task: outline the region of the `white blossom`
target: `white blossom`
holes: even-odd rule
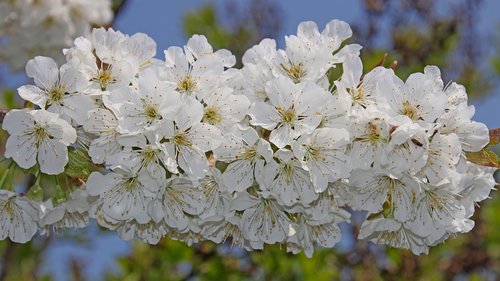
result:
[[[408,122],[399,126],[391,133],[390,140],[385,149],[386,156],[382,161],[382,165],[387,165],[388,168],[397,173],[409,172],[411,174],[415,174],[421,170],[427,163],[429,146],[428,135],[424,128],[413,122]]]
[[[321,118],[319,113],[325,103],[328,93],[315,84],[295,84],[291,81],[283,77],[280,77],[266,84],[266,92],[270,100],[270,104],[262,102],[255,102],[249,114],[253,119],[249,122],[253,125],[260,126],[271,131],[269,140],[279,148],[283,148],[287,145],[291,144],[293,140],[304,134],[310,133],[319,125]]]
[[[378,84],[387,79],[391,79],[391,71],[382,67],[377,67],[364,75],[363,74],[363,66],[359,56],[349,55],[345,57],[343,64],[343,71],[342,76],[339,81],[335,81],[335,85],[337,88],[338,95],[347,97],[353,107],[352,110],[356,112],[366,108],[369,106],[373,106],[378,104],[377,97],[381,95]]]
[[[180,101],[178,93],[168,89],[167,85],[160,81],[153,69],[148,71],[144,71],[138,81],[138,87],[123,87],[106,93],[103,98],[105,106],[115,112],[118,122],[117,131],[123,134],[129,134],[140,133],[147,129],[158,129],[165,120],[173,121],[180,107]]]
[[[117,131],[118,121],[112,112],[103,108],[98,108],[88,112],[89,118],[84,122],[83,127],[85,131],[97,135],[91,142],[89,148],[88,153],[94,163],[99,164],[104,163],[107,157],[119,152],[122,148],[122,145],[118,141],[120,135]]]
[[[303,162],[303,168],[309,172],[313,184],[316,192],[323,192],[327,187],[329,182],[333,182],[342,178],[348,178],[351,170],[351,163],[349,158],[345,153],[346,148],[349,143],[349,134],[346,129],[320,128],[314,131],[309,135],[302,135],[292,146],[294,155]]]
[[[88,213],[90,206],[88,193],[83,189],[78,189],[70,194],[68,199],[57,206],[53,206],[53,204],[50,200],[40,206],[42,214],[39,224],[41,227],[52,228],[55,230],[63,228],[82,228],[87,226],[90,222]]]
[[[273,198],[265,198],[261,195],[258,197],[254,197],[247,193],[240,193],[238,197],[233,200],[233,208],[243,211],[240,224],[241,229],[245,238],[251,241],[261,241],[267,244],[281,243],[289,236],[295,232],[282,207]]]
[[[161,129],[161,134],[166,141],[164,145],[171,164],[166,166],[170,172],[178,173],[177,164],[191,179],[199,179],[205,176],[209,168],[208,160],[205,154],[208,151],[214,150],[220,146],[222,140],[220,130],[215,126],[201,122],[203,114],[203,107],[198,101],[193,100],[188,103],[184,104],[175,118],[175,122],[167,122]]]
[[[38,230],[37,223],[39,216],[39,211],[37,205],[25,197],[19,196],[12,192],[5,190],[0,190],[0,240],[4,240],[8,237],[11,241],[18,243],[25,243],[31,240],[37,231]]]
[[[453,233],[470,231],[474,225],[472,221],[468,220],[465,216],[465,208],[461,203],[457,188],[454,184],[447,183],[438,185],[424,184],[420,184],[423,188],[415,202],[415,220],[410,227],[413,229],[417,228],[427,233],[429,243],[433,244],[437,242],[441,242],[442,237],[448,232]]]
[[[214,151],[217,160],[229,163],[223,174],[223,180],[230,193],[236,191],[241,192],[253,185],[255,180],[260,181],[265,163],[269,163],[272,159],[273,154],[271,146],[268,142],[258,136],[257,132],[253,128],[249,128],[242,131],[241,136],[228,136],[219,148]]]
[[[48,112],[44,110],[12,110],[7,113],[3,122],[3,127],[10,135],[7,141],[5,155],[6,158],[12,158],[22,168],[30,168],[38,163],[41,172],[48,174],[58,174],[63,172],[68,160],[68,146],[76,141],[76,130],[68,123],[64,120],[60,118],[58,114]]]
[[[197,98],[201,100],[213,93],[219,87],[219,78],[223,73],[225,67],[232,67],[235,63],[235,57],[226,50],[219,50],[214,52],[204,35],[193,35],[188,41],[184,49],[177,47],[170,47],[165,52],[165,66],[164,79],[170,88],[178,92],[185,98]]]
[[[422,124],[428,124],[433,122],[445,113],[448,102],[447,96],[443,91],[443,82],[440,76],[440,72],[438,68],[434,66],[427,66],[423,73],[415,73],[410,75],[404,84],[398,77],[393,74],[378,84],[380,94],[377,99],[379,107],[390,116],[394,116],[405,115],[415,122]]]
[[[321,221],[314,220],[307,218],[302,215],[299,215],[295,234],[288,239],[288,244],[287,251],[297,253],[302,249],[307,257],[312,258],[315,246],[326,248],[331,248],[341,240],[341,231],[339,227],[332,219]]]
[[[263,173],[263,180],[261,188],[268,191],[281,201],[284,205],[289,206],[298,203],[306,205],[310,203],[318,197],[318,193],[322,191],[312,182],[308,171],[303,168],[301,162],[296,158],[294,156],[292,152],[288,150],[278,150],[274,156],[276,160],[268,163],[265,165]]]
[[[371,167],[376,167],[386,162],[386,154],[385,149],[390,140],[390,136],[391,125],[386,115],[372,107],[371,107],[366,110],[360,111],[358,116],[354,117],[349,128],[353,141],[350,150],[350,155],[353,166],[353,168],[367,169]]]
[[[403,223],[393,219],[377,218],[377,219],[365,221],[361,227],[358,239],[367,239],[375,243],[388,245],[392,247],[411,250],[414,254],[419,255],[423,253],[428,254],[429,246],[425,244],[424,238],[413,232]]]
[[[49,57],[37,56],[26,64],[26,74],[35,84],[21,86],[17,93],[36,109],[10,110],[3,119],[3,128],[9,133],[5,153],[11,164],[0,178],[0,238],[22,243],[30,241],[39,228],[42,234],[64,228],[86,227],[91,219],[126,240],[136,239],[154,245],[166,237],[191,245],[206,240],[222,243],[229,242],[247,250],[263,250],[266,244],[286,244],[287,251],[312,256],[316,247],[332,248],[341,238],[340,223],[350,223],[352,210],[354,219],[365,213],[358,238],[412,251],[416,254],[427,253],[429,248],[459,233],[469,232],[474,226],[473,215],[479,202],[485,200],[496,186],[493,174],[497,169],[472,164],[471,152],[481,151],[490,141],[488,127],[472,119],[475,109],[468,105],[466,88],[454,82],[445,87],[438,67],[428,65],[422,73],[412,73],[404,83],[391,69],[378,66],[364,75],[359,45],[344,43],[353,34],[347,23],[333,19],[321,32],[314,22],[300,22],[296,35],[286,36],[284,49],[277,49],[274,39],[265,39],[245,52],[242,69],[233,68],[236,58],[227,50],[215,51],[203,35],[193,35],[183,48],[171,47],[165,50],[165,60],[155,59],[156,43],[147,34],[139,33],[130,36],[111,29],[98,28],[77,39],[63,53],[66,59],[62,64]],[[39,4],[39,9],[19,11],[19,1],[0,2],[0,37],[0,60],[5,53],[24,59],[33,42],[22,44],[22,40],[63,39],[70,45],[74,37],[67,35],[69,29],[77,28],[82,34],[88,24],[71,25],[83,17],[92,23],[106,16],[105,1],[69,0],[49,0]],[[19,168],[35,175],[37,183],[20,195],[9,190],[19,188],[12,175]],[[46,185],[46,174],[54,175],[56,192]],[[25,34],[14,34],[10,28],[19,22]],[[19,50],[1,49],[10,44],[19,44]],[[52,22],[46,23],[47,17],[59,17]]]
[[[27,63],[26,68],[26,72],[29,77],[34,79],[36,86],[32,85],[27,85],[23,86],[18,89],[19,95],[24,99],[31,102],[43,109],[56,113],[61,114],[64,119],[68,121],[74,120],[77,124],[81,124],[87,119],[87,112],[93,108],[93,100],[88,96],[80,94],[90,85],[87,79],[78,71],[76,61],[71,61],[63,65],[59,70],[54,60],[46,57],[36,57]]]
[[[442,135],[438,133],[433,136],[429,146],[427,162],[423,169],[423,172],[429,181],[434,184],[447,179],[454,175],[455,167],[460,158],[461,148],[457,134]]]
[[[158,244],[160,240],[168,234],[170,230],[167,225],[163,222],[157,223],[153,221],[141,224],[134,220],[130,220],[118,226],[116,230],[118,233],[121,239],[126,240],[139,239],[144,242],[149,244],[154,245]]]
[[[413,215],[413,203],[415,199],[415,195],[421,192],[419,184],[415,179],[407,175],[403,175],[392,174],[382,170],[368,171],[358,170],[354,172],[349,181],[350,185],[355,188],[357,193],[353,199],[353,207],[358,210],[366,210],[371,214],[376,214],[383,211],[387,208],[388,214],[398,221],[403,222],[411,219]]]
[[[138,172],[144,169],[153,177],[160,181],[166,181],[166,172],[163,166],[168,160],[164,147],[160,143],[157,135],[152,132],[147,132],[143,135],[122,136],[118,141],[123,146],[123,150],[108,157],[106,163],[111,169],[119,168],[129,170],[134,172]]]
[[[228,132],[234,129],[237,125],[246,116],[250,106],[250,101],[245,95],[236,95],[232,94],[232,88],[220,88],[213,93],[207,96],[204,100],[206,104],[202,121],[217,127],[226,134]]]
[[[192,181],[189,178],[173,176],[160,191],[155,199],[150,202],[148,208],[148,212],[153,220],[157,223],[164,221],[169,227],[173,228],[182,233],[189,231],[190,219],[189,217],[195,215],[200,215],[205,209],[205,198],[202,190],[194,186]]]
[[[442,134],[449,134],[454,133],[459,137],[460,143],[463,150],[472,152],[480,150],[489,143],[489,131],[485,124],[473,121],[471,119],[475,112],[474,106],[468,106],[465,104],[460,104],[454,109],[445,114],[437,121],[444,124],[437,130]]]
[[[138,173],[121,169],[104,175],[98,172],[93,172],[90,176],[86,184],[86,189],[89,195],[99,197],[92,205],[91,216],[94,217],[102,216],[109,219],[119,221],[125,221],[130,219],[134,219],[139,223],[147,223],[151,219],[147,212],[148,203],[153,199],[160,189],[162,183],[157,179],[148,174],[145,170]]]

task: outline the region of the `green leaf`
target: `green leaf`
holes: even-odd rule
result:
[[[91,173],[100,169],[93,163],[88,155],[87,150],[80,148],[69,148],[68,158],[69,158],[68,164],[65,169],[65,174],[70,177],[79,179],[86,180]]]
[[[39,181],[37,181],[34,185],[30,187],[28,192],[27,193],[27,197],[32,200],[37,201],[41,201],[44,199],[44,195],[43,190],[40,184],[39,185]]]
[[[475,152],[466,152],[466,156],[468,160],[474,163],[479,165],[491,167],[500,168],[500,160],[498,156],[493,152],[487,149],[482,149],[481,151]]]

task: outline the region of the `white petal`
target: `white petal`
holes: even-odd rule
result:
[[[175,119],[176,124],[179,130],[184,131],[198,123],[202,120],[204,112],[203,106],[198,100],[192,100],[184,104],[180,109]]]
[[[31,111],[28,109],[17,110],[19,109],[14,109],[7,112],[2,123],[2,128],[7,131],[11,135],[16,135],[25,133],[33,127],[35,121],[33,117],[30,113]]]
[[[266,93],[270,100],[273,106],[277,108],[287,109],[291,108],[298,92],[300,92],[300,88],[294,83],[289,79],[283,76],[279,76],[279,77],[271,81],[266,84]]]
[[[253,184],[254,180],[253,166],[251,161],[245,160],[238,160],[229,164],[225,171],[224,170],[223,177],[224,183],[228,188],[229,193],[234,191],[241,192],[245,190]]]
[[[62,119],[54,119],[49,125],[47,132],[49,135],[58,140],[67,146],[74,143],[76,141],[77,137],[76,131],[69,123]]]
[[[279,148],[283,148],[287,145],[290,145],[295,138],[299,136],[299,133],[292,129],[289,124],[285,124],[273,130],[270,135],[269,140]]]
[[[187,50],[192,53],[193,56],[197,58],[204,56],[209,55],[213,53],[213,49],[204,35],[193,35],[188,41],[186,47]]]
[[[217,127],[204,123],[199,123],[192,127],[189,133],[190,139],[195,146],[204,152],[214,150],[220,146],[222,141],[222,136],[220,131]]]
[[[195,179],[199,179],[204,177],[208,171],[209,166],[208,161],[204,153],[198,150],[193,149],[184,149],[178,156],[178,163],[181,168],[187,173],[190,178]]]
[[[43,89],[51,89],[57,82],[59,78],[59,70],[57,65],[53,59],[48,57],[37,56],[33,59],[29,60],[26,66],[26,72],[27,76],[34,79],[37,86]]]
[[[90,85],[89,81],[79,70],[78,60],[73,60],[61,66],[60,73],[60,86],[64,86],[65,92],[70,93],[82,92]]]
[[[61,142],[47,139],[42,141],[38,149],[38,155],[37,159],[40,166],[40,171],[47,174],[55,175],[64,172],[64,168],[68,162],[68,157],[67,146]]]
[[[35,140],[33,136],[27,135],[22,135],[20,136],[11,136],[7,139],[6,146],[5,157],[8,158],[12,157],[15,162],[22,168],[27,169],[33,167],[36,163],[37,149],[35,145]]]
[[[268,104],[263,102],[256,102],[253,106],[248,113],[251,117],[250,123],[253,125],[260,126],[266,129],[271,130],[275,128],[278,123],[279,118],[278,114],[274,108]]]
[[[25,100],[29,101],[43,109],[45,109],[45,106],[47,102],[48,97],[44,90],[41,89],[36,86],[32,85],[25,85],[23,86],[22,86],[17,89],[20,96]]]
[[[78,124],[81,125],[87,120],[87,116],[88,112],[95,108],[93,100],[88,96],[76,95],[65,97],[64,101],[63,112],[72,119]]]
[[[112,173],[105,175],[104,175],[98,172],[92,172],[89,177],[85,185],[85,187],[90,196],[97,196],[105,192],[115,185],[119,178],[118,174]]]

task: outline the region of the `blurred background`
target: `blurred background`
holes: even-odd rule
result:
[[[423,71],[424,66],[431,64],[441,68],[445,82],[455,81],[466,86],[471,102],[476,108],[475,120],[485,123],[489,128],[500,128],[500,103],[500,0],[355,0],[275,1],[257,0],[241,1],[221,0],[207,1],[117,0],[112,2],[115,16],[109,26],[128,34],[144,31],[158,43],[157,57],[164,59],[163,51],[170,46],[182,46],[192,34],[204,34],[215,49],[228,48],[240,60],[245,50],[267,37],[276,39],[279,47],[284,47],[284,35],[295,34],[297,25],[304,20],[316,21],[320,29],[333,18],[344,20],[351,25],[354,35],[349,41],[363,44],[362,56],[365,70],[371,70],[387,53],[386,66],[397,60],[396,72],[404,79],[412,72]],[[230,245],[218,245],[208,242],[190,246],[165,238],[156,246],[120,240],[114,233],[102,231],[95,224],[84,231],[66,232],[50,237],[38,237],[29,243],[22,245],[0,240],[0,280],[237,280],[500,280],[500,196],[494,191],[490,199],[482,203],[474,216],[477,225],[470,233],[449,239],[443,244],[431,249],[429,256],[415,256],[409,251],[391,249],[355,240],[360,222],[353,219],[353,225],[343,225],[343,240],[333,249],[318,250],[312,259],[299,255],[286,254],[286,249],[277,246],[267,247],[265,251],[248,253]],[[13,73],[0,60],[0,86],[3,108],[15,108],[20,106],[15,89],[29,81],[23,74]],[[2,148],[6,137],[2,130],[0,139]]]

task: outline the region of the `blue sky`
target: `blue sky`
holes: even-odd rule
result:
[[[205,3],[214,3],[220,6],[226,1],[220,0],[195,0],[175,1],[153,0],[144,1],[134,0],[129,0],[125,9],[114,25],[123,32],[128,33],[142,32],[146,33],[156,40],[160,51],[175,45],[183,45],[186,40],[182,32],[182,17],[187,11],[195,9]],[[360,1],[339,0],[321,1],[300,1],[296,0],[286,1],[274,1],[279,4],[284,16],[284,27],[282,35],[289,34],[295,34],[297,25],[302,21],[311,20],[317,22],[319,26],[323,26],[332,19],[340,19],[348,22],[352,21],[361,16]],[[245,3],[248,1],[238,1],[232,0],[238,3]]]
[[[129,0],[125,9],[116,22],[115,27],[124,33],[131,34],[138,32],[143,32],[148,34],[157,42],[158,48],[157,58],[163,58],[163,50],[171,46],[181,46],[185,44],[186,39],[182,32],[182,17],[187,11],[195,9],[204,3],[214,3],[221,6],[224,0],[195,0],[175,1],[153,0],[142,1],[136,0]],[[284,23],[283,30],[278,42],[282,41],[283,35],[294,34],[297,26],[301,21],[310,20],[314,21],[321,27],[332,19],[339,19],[349,22],[362,20],[361,0],[316,0],[310,1],[294,0],[284,1],[276,1],[283,12]],[[486,99],[471,101],[476,108],[476,113],[474,120],[482,122],[491,128],[500,128],[500,119],[496,113],[500,105],[500,88]],[[487,39],[494,41],[493,34],[500,26],[498,14],[500,7],[500,0],[485,0],[482,6],[479,27]],[[236,1],[241,4],[247,1]],[[451,2],[453,0],[441,0]]]
[[[171,46],[182,46],[186,41],[181,29],[182,15],[187,11],[195,9],[204,3],[215,3],[220,6],[223,0],[205,1],[186,0],[182,1],[148,0],[130,0],[125,9],[116,22],[115,28],[129,35],[138,32],[144,32],[151,36],[158,44],[158,58],[163,58],[163,50]],[[64,240],[57,242],[48,252],[46,258],[47,266],[56,271],[58,280],[65,280],[65,272],[62,266],[54,268],[54,264],[62,265],[61,261],[68,260],[72,257],[77,257],[82,259],[87,269],[86,274],[93,280],[99,280],[100,273],[104,270],[113,268],[113,256],[124,254],[129,249],[129,244],[116,238],[116,234],[101,234],[93,228],[89,229],[90,236],[96,236],[94,246],[79,245],[72,240]],[[302,1],[297,0],[289,1],[279,1],[284,17],[283,35],[295,33],[297,25],[303,20],[312,20],[323,26],[330,20],[335,18],[350,22],[362,20],[361,0],[353,1],[346,0]],[[485,123],[491,128],[500,128],[500,120],[496,113],[500,105],[500,88],[494,94],[483,100],[472,102],[476,107],[476,115],[474,119]],[[497,14],[500,9],[500,0],[486,0],[481,13],[480,29],[487,35],[493,31],[498,29],[500,22]]]

